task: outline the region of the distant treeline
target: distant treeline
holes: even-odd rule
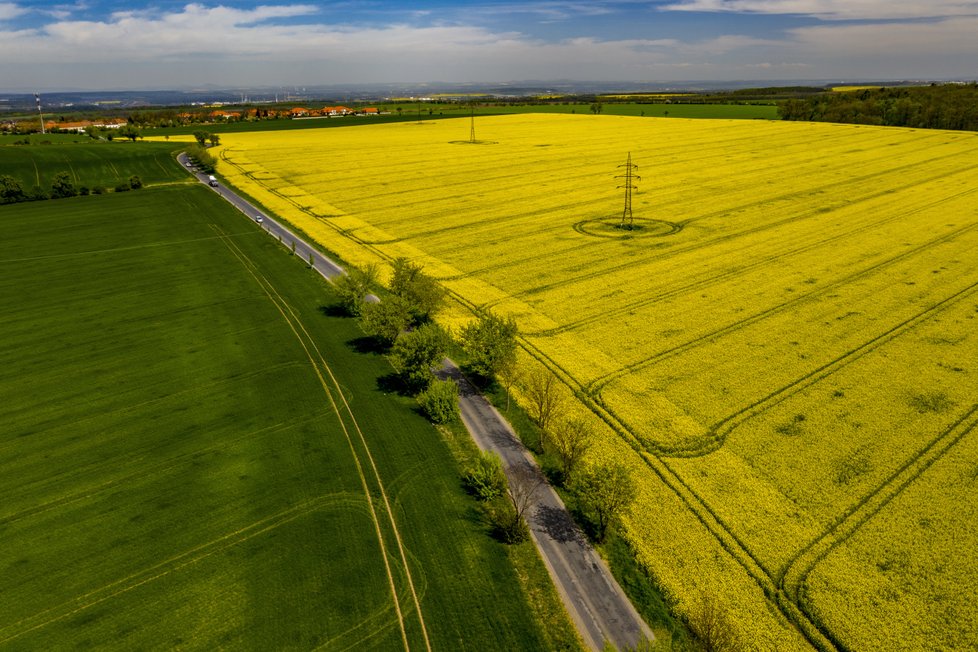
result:
[[[978,84],[946,84],[916,87],[893,87],[829,93],[802,99],[787,100],[779,105],[779,116],[786,120],[814,121],[923,128],[978,131]]]

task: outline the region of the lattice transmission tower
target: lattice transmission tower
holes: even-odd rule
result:
[[[626,169],[624,175],[618,175],[614,178],[620,179],[624,179],[624,184],[616,188],[625,190],[624,199],[624,207],[620,223],[619,228],[633,230],[632,195],[632,191],[638,188],[634,185],[634,181],[640,181],[641,177],[635,174],[634,171],[638,166],[632,163],[631,155],[629,151],[626,163],[617,167]]]
[[[475,116],[474,110],[475,106],[474,103],[471,106],[471,111],[470,134],[470,143],[476,143],[475,131],[474,114]]]

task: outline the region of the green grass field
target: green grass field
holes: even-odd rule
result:
[[[0,649],[142,648],[359,649],[432,649],[551,649],[573,644],[564,618],[541,626],[530,603],[541,599],[517,577],[506,548],[489,537],[472,500],[460,490],[458,465],[441,435],[417,414],[409,399],[383,393],[377,380],[392,372],[384,357],[359,353],[351,345],[360,335],[353,320],[328,315],[329,288],[259,229],[204,188],[175,186],[129,193],[0,207],[7,234],[0,242],[0,353],[5,363],[0,370],[0,538]]]
[[[61,172],[69,172],[76,186],[102,186],[110,188],[136,174],[146,184],[190,180],[189,175],[174,162],[175,152],[182,146],[176,143],[140,142],[96,142],[86,138],[81,143],[54,142],[50,144],[14,145],[0,146],[0,173],[18,178],[26,190],[36,186],[49,189],[54,176]]]

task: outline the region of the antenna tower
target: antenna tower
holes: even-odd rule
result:
[[[632,191],[638,188],[632,183],[637,180],[641,180],[640,176],[634,174],[634,170],[639,167],[632,163],[630,151],[629,151],[626,163],[617,167],[625,169],[625,173],[614,178],[624,179],[624,184],[616,188],[625,190],[624,207],[619,228],[633,230],[632,197]]]
[[[36,106],[38,111],[42,135],[45,134],[45,128],[43,120],[43,115],[41,111],[41,103],[39,94],[35,93]]]

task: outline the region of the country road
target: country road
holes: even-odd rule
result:
[[[560,498],[546,483],[538,493],[533,512],[528,519],[532,538],[539,551],[565,605],[585,643],[593,650],[601,650],[607,641],[619,649],[633,648],[644,641],[654,641],[654,635],[627,598],[608,568],[574,522]],[[534,460],[505,420],[471,384],[452,361],[446,359],[439,376],[453,378],[460,387],[460,408],[464,425],[480,448],[498,453],[508,474],[521,467],[529,467],[539,474]],[[228,188],[221,184],[212,189],[252,220],[262,217],[262,227],[289,247],[294,244],[296,255],[306,262],[312,256],[314,269],[328,279],[344,274],[344,269],[317,251],[301,238]],[[201,183],[208,184],[208,175],[192,172]],[[179,154],[178,160],[186,169],[188,160],[185,154]]]
[[[591,649],[600,650],[606,641],[620,649],[636,647],[641,641],[654,641],[654,635],[630,602],[606,565],[573,521],[561,499],[549,484],[544,484],[538,493],[534,508],[528,519],[531,535],[581,636]],[[534,473],[539,473],[536,463],[506,421],[463,375],[451,360],[446,359],[440,376],[453,378],[460,386],[460,407],[464,424],[480,449],[499,453],[508,476],[521,467],[530,467]]]

